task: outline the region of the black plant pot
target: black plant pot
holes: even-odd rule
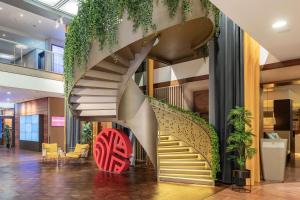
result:
[[[233,170],[233,173],[234,183],[236,186],[243,187],[246,185],[246,180],[248,177],[249,179],[251,175],[251,171],[246,169],[247,170]]]
[[[9,150],[10,147],[10,144],[6,144],[6,146]]]

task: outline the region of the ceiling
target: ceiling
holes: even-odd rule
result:
[[[22,102],[34,99],[42,98],[47,97],[58,97],[63,98],[63,94],[58,94],[56,93],[39,91],[24,89],[15,88],[3,87],[1,85],[0,90],[0,103],[15,103]]]
[[[299,10],[300,6],[300,1],[294,0],[253,0],[249,1],[243,0],[211,0],[217,7],[239,25],[243,29],[251,35],[255,39],[266,49],[278,59],[282,61],[300,58],[300,28],[299,24],[300,14]],[[275,30],[272,28],[272,24],[279,20],[286,20],[287,24],[286,28]]]
[[[205,56],[199,49],[210,39],[213,34],[214,28],[213,24],[210,19],[206,17],[202,17],[182,23],[161,31],[156,34],[153,34],[147,37],[133,43],[117,52],[118,56],[130,60],[134,58],[133,52],[139,52],[145,43],[150,40],[157,36],[158,36],[158,43],[154,46],[150,52],[148,57],[156,61],[156,68],[162,67],[168,65],[175,64],[192,60],[198,59]],[[110,57],[106,59],[111,62],[115,62],[113,58]]]
[[[47,18],[19,8],[13,6],[2,2],[0,2],[0,7],[3,9],[0,9],[0,31],[8,33],[13,33],[14,34],[21,35],[28,38],[34,38],[38,40],[45,40],[50,38],[59,40],[64,42],[65,36],[65,25],[61,24],[57,21]],[[3,39],[3,33],[0,35]],[[6,34],[7,38],[10,34]]]

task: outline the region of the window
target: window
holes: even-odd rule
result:
[[[64,71],[63,60],[64,48],[59,46],[53,45],[51,47],[53,53],[53,57],[52,64],[53,62],[52,71],[56,73],[61,73],[61,75]]]

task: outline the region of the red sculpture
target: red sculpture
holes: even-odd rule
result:
[[[129,159],[132,153],[132,146],[128,137],[125,133],[119,130],[111,128],[106,128],[101,131],[98,135],[94,144],[94,151],[93,149],[94,158],[99,169],[104,171],[113,172],[119,174],[124,171],[128,169],[130,164]]]

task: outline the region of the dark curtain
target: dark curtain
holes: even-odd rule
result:
[[[66,150],[68,151],[72,151],[75,147],[76,144],[79,143],[80,135],[80,121],[77,117],[73,115],[68,106],[66,102],[65,105],[65,110],[66,116],[65,114],[66,125],[65,129],[66,133]]]
[[[215,127],[219,135],[220,145],[220,157],[221,171],[219,174],[219,180],[225,183],[231,183],[231,172],[233,168],[233,164],[232,161],[228,160],[228,155],[226,152],[226,139],[231,131],[227,123],[227,117],[230,110],[235,107],[244,105],[244,74],[243,67],[244,69],[243,56],[243,31],[229,18],[222,14],[220,21],[220,36],[210,43],[210,67],[209,71],[210,85],[210,121]]]

